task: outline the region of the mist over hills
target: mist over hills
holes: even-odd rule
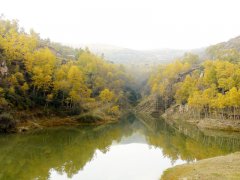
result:
[[[166,48],[162,49],[144,50],[136,50],[112,45],[100,44],[92,44],[68,45],[75,48],[81,48],[85,49],[87,47],[90,51],[99,56],[104,56],[105,60],[111,61],[115,63],[122,64],[135,65],[140,64],[144,65],[149,64],[160,64],[168,63],[176,59],[181,58],[184,54],[188,52],[196,54],[203,60],[209,58],[208,52],[206,51],[210,48],[215,47],[218,49],[234,49],[238,51],[240,51],[240,36],[233,38],[225,42],[221,42],[217,44],[206,47],[195,49],[174,49]]]
[[[84,44],[82,45],[75,45],[72,47],[84,48],[88,47],[87,48],[92,52],[100,56],[104,56],[104,58],[115,63],[124,64],[151,64],[168,63],[177,58],[179,58],[183,56],[185,52],[191,52],[199,54],[203,53],[205,50],[204,48],[191,50],[171,49],[166,49],[168,48],[163,49],[147,50],[137,50],[126,48],[116,46],[101,44]]]
[[[220,49],[234,49],[238,51],[240,51],[240,36],[236,36],[238,37],[232,38],[229,40],[228,41],[219,43],[215,45],[209,46],[209,48],[214,47],[216,47]]]
[[[106,59],[112,61],[116,63],[127,64],[144,63],[166,63],[178,57],[180,57],[186,52],[183,50],[164,49],[156,50],[136,50],[124,48],[114,48],[116,47],[111,48],[109,47],[108,49],[104,47],[98,46],[88,46],[90,50],[91,51],[92,51],[98,55],[102,55],[103,54]]]

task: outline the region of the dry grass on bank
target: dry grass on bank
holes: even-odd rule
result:
[[[240,152],[235,153],[224,156],[221,156],[207,159],[198,161],[197,162],[188,164],[180,165],[174,167],[166,170],[160,179],[163,180],[210,180],[208,179],[215,180],[235,180],[240,179]]]

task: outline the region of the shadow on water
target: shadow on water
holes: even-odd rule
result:
[[[89,162],[93,159],[97,149],[105,153],[107,152],[112,144],[137,143],[144,143],[157,148],[161,149],[164,155],[173,161],[180,159],[190,161],[202,159],[226,154],[240,150],[240,136],[237,134],[221,134],[214,132],[203,132],[193,127],[179,124],[171,127],[163,120],[130,114],[122,118],[119,123],[108,125],[85,127],[68,127],[54,128],[22,134],[0,135],[0,179],[49,179],[52,168],[60,174],[65,172],[69,178],[76,174]],[[135,134],[143,136],[145,140],[133,135]]]

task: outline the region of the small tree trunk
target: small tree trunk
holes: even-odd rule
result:
[[[235,107],[233,107],[234,121],[235,119]]]

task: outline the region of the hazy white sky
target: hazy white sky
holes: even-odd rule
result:
[[[240,0],[0,0],[0,13],[4,14],[6,18],[14,19],[18,19],[21,26],[27,29],[32,28],[40,34],[44,38],[49,37],[52,41],[62,42],[70,44],[94,44],[98,43],[105,44],[109,44],[136,49],[180,48],[181,49],[188,49],[201,47],[227,40],[230,38],[240,35],[240,9]]]

